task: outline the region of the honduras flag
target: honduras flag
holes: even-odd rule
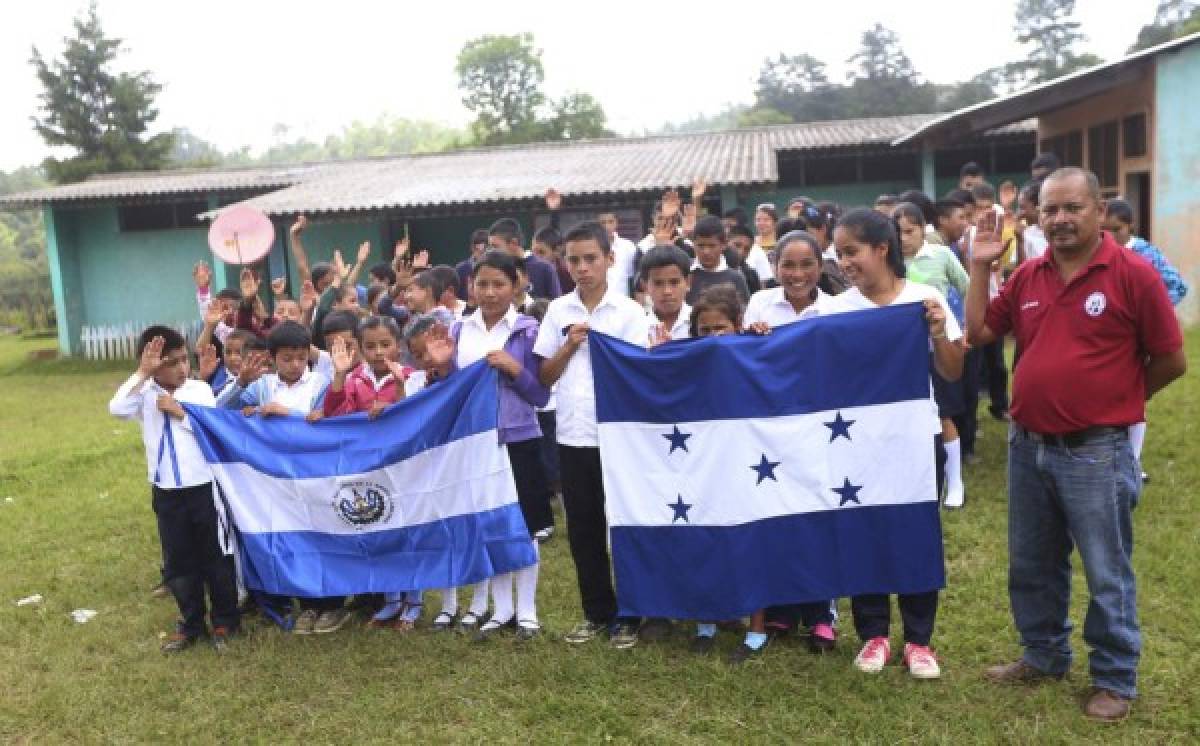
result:
[[[920,303],[808,319],[774,329],[768,336],[727,336],[669,343],[649,351],[592,332],[590,337],[605,491],[620,614],[705,620],[735,619],[768,606],[871,593],[915,593],[944,587],[944,563],[936,487],[934,435],[941,431],[930,388],[928,331]]]
[[[461,586],[533,564],[537,558],[519,507],[506,449],[497,434],[498,393],[496,372],[480,362],[388,409],[373,422],[361,413],[309,423],[297,418],[247,418],[237,411],[184,405],[202,449],[227,500],[240,537],[246,586],[252,589],[286,596],[319,597]]]

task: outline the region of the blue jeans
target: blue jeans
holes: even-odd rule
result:
[[[1136,696],[1136,672],[1141,646],[1132,558],[1133,543],[1131,514],[1141,489],[1140,470],[1125,432],[1102,433],[1075,447],[1044,444],[1013,427],[1009,435],[1009,596],[1026,663],[1051,675],[1065,672],[1071,664],[1069,605],[1071,589],[1070,553],[1077,546],[1091,596],[1084,622],[1084,639],[1090,648],[1089,663],[1093,684],[1129,698]]]

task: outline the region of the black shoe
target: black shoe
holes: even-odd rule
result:
[[[689,652],[699,655],[706,655],[712,652],[715,647],[715,636],[705,636],[697,635],[692,638],[689,644]]]
[[[728,661],[730,665],[740,665],[749,662],[760,662],[763,651],[765,650],[766,644],[757,649],[752,648],[743,642],[729,654]]]

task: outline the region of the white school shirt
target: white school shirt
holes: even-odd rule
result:
[[[518,313],[512,305],[501,319],[496,322],[490,330],[486,328],[481,310],[477,310],[473,313],[463,318],[456,347],[456,363],[458,368],[462,369],[485,357],[490,352],[502,349],[514,330],[517,322]]]
[[[589,313],[582,301],[577,289],[550,302],[540,327],[533,352],[544,359],[550,359],[562,348],[566,339],[565,328],[578,323],[588,323],[591,329],[623,340],[632,344],[644,347],[648,338],[648,321],[642,306],[610,286],[597,306]],[[598,447],[598,441],[594,386],[589,344],[586,340],[571,357],[557,383],[557,443],[571,447]]]
[[[427,384],[427,373],[423,370],[416,370],[405,379],[404,384],[405,396],[409,398],[425,388]]]
[[[629,295],[630,281],[636,271],[634,265],[637,256],[638,246],[632,242],[618,235],[611,240],[611,251],[613,258],[613,265],[607,269],[607,281],[608,287],[617,289],[624,294]]]
[[[730,269],[723,253],[723,251],[719,258],[717,267],[712,270],[705,269],[698,259],[694,259],[691,266],[691,271],[701,270],[699,271],[721,272]]]
[[[815,317],[827,313],[832,297],[817,287],[815,300],[801,312],[797,313],[791,303],[785,296],[784,289],[780,286],[758,291],[752,295],[745,310],[743,322],[746,326],[758,322],[764,322],[771,328],[801,320]]]
[[[1023,233],[1023,242],[1026,261],[1042,257],[1045,253],[1048,247],[1048,241],[1039,225],[1031,225],[1026,227]]]
[[[765,250],[756,242],[749,251],[746,258],[746,264],[754,269],[763,284],[774,278],[774,273],[773,268]]]
[[[157,409],[157,397],[169,393],[152,379],[141,380],[140,374],[133,374],[117,391],[109,404],[110,413],[122,419],[139,421],[146,456],[148,481],[162,489],[174,489],[201,485],[213,481],[212,472],[193,433],[190,418],[185,416],[182,420],[170,419],[171,437],[166,439],[165,428],[167,415]],[[215,400],[210,386],[196,379],[189,379],[172,393],[177,402],[213,407]],[[175,459],[173,463],[171,456],[172,444],[174,448]],[[178,467],[179,479],[175,479],[175,466]]]
[[[668,331],[670,341],[690,338],[690,322],[692,311],[691,306],[684,302],[674,323]],[[661,325],[660,320],[652,309],[647,311],[648,333],[648,340],[653,341],[653,333],[655,328]]]
[[[942,307],[946,318],[945,327],[947,338],[951,341],[959,341],[963,336],[961,328],[940,291],[931,286],[904,279],[904,286],[899,294],[889,305],[917,302],[922,302],[927,299],[936,300]],[[825,312],[830,314],[868,309],[875,309],[880,307],[864,296],[857,287],[853,287],[836,296],[832,296]],[[941,425],[931,379],[929,399],[931,416],[930,423],[931,434],[936,435],[942,432]],[[933,340],[929,339],[929,350],[933,350]]]

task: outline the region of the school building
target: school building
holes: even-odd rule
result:
[[[1200,120],[1190,108],[1200,90],[1200,32],[1033,87],[934,118],[894,142],[898,146],[931,149],[1017,122],[1036,119],[1038,152],[1054,152],[1064,165],[1082,166],[1096,173],[1105,197],[1119,196],[1130,202],[1135,212],[1135,232],[1159,246],[1193,289],[1178,309],[1182,319],[1191,323],[1200,318],[1200,168]]]
[[[687,191],[697,177],[710,185],[704,207],[710,212],[771,201],[783,208],[791,197],[802,195],[852,206],[872,203],[877,195],[917,187],[937,195],[955,186],[960,165],[976,160],[995,184],[1006,178],[1022,184],[1038,148],[1060,151],[1067,163],[1081,163],[1101,172],[1107,189],[1133,194],[1157,241],[1196,288],[1200,158],[1200,125],[1186,117],[1187,91],[1200,90],[1200,46],[1191,46],[1199,34],[1045,85],[944,116],[922,115],[795,124],[717,132],[538,144],[286,166],[99,175],[84,182],[0,197],[0,209],[41,208],[44,214],[61,352],[79,355],[84,325],[192,321],[197,315],[190,272],[195,261],[215,259],[206,246],[208,220],[223,206],[245,202],[265,212],[275,224],[277,240],[267,259],[269,275],[288,276],[294,293],[300,284],[288,247],[288,227],[299,213],[310,217],[304,243],[314,260],[327,258],[335,247],[351,257],[362,240],[372,242],[372,263],[390,258],[395,241],[407,232],[415,248],[428,248],[437,263],[452,263],[466,256],[470,232],[505,216],[518,219],[529,233],[549,220],[542,198],[550,186],[564,195],[563,225],[609,210],[619,214],[621,234],[636,241],[646,233],[653,204],[668,187]],[[216,289],[237,284],[237,268],[214,263]]]

